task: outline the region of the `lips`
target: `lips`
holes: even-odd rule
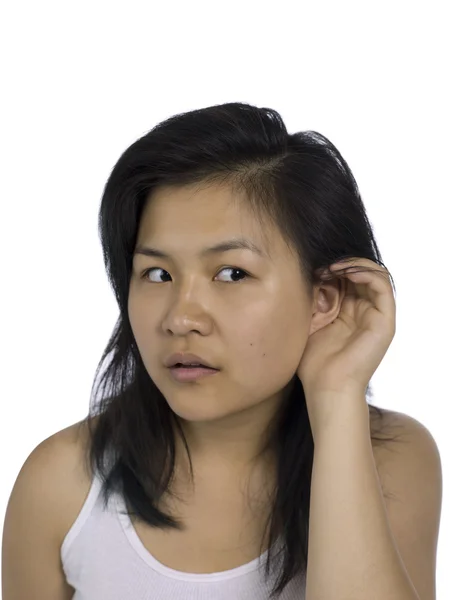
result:
[[[190,353],[182,353],[178,352],[168,357],[164,363],[166,367],[171,368],[176,368],[182,366],[188,368],[190,365],[194,365],[207,368],[214,370],[219,370],[204,358],[198,355]]]
[[[210,367],[206,367],[206,366],[200,363],[194,364],[187,364],[177,363],[177,364],[169,368],[184,368],[186,369],[203,368],[215,370]]]
[[[181,368],[179,367],[187,368],[191,368],[195,365],[185,365],[181,363],[178,363],[169,368]],[[202,365],[197,365],[200,366]],[[197,366],[196,364],[195,366]]]
[[[180,383],[195,382],[199,380],[205,379],[219,373],[219,370],[207,367],[187,367],[183,365],[179,367],[169,367],[170,374],[174,381]]]

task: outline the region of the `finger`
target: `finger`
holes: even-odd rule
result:
[[[389,275],[384,269],[378,269],[374,272],[372,271],[346,272],[346,277],[355,284],[358,291],[361,297],[367,296],[376,308],[386,317],[391,321],[392,326],[395,326],[396,312],[396,305]]]

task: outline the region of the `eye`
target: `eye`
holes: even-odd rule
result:
[[[243,280],[249,277],[249,274],[241,268],[231,267],[225,267],[219,272],[228,271],[238,273],[237,277],[242,277],[236,281],[235,280],[227,281],[223,281],[226,283],[238,283]],[[145,280],[147,279],[147,275],[152,271],[159,270],[169,276],[168,272],[163,269],[156,267],[152,267],[143,271],[141,278]],[[166,281],[154,281],[150,280],[149,283],[163,283]]]
[[[243,280],[249,277],[248,273],[242,269],[238,268],[230,267],[225,267],[219,272],[228,271],[233,271],[236,273],[240,274],[240,276],[243,275],[242,279],[238,279],[237,281],[231,281],[234,283],[238,283]]]
[[[151,271],[158,270],[162,271],[167,274],[169,273],[163,269],[155,267],[151,267],[153,268],[149,268],[143,271],[141,278],[144,279],[146,279],[149,272]],[[158,282],[150,281],[150,283],[160,283]]]

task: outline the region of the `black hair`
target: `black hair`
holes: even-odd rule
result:
[[[277,226],[297,254],[302,272],[311,294],[315,283],[340,275],[328,273],[326,269],[335,262],[354,257],[367,258],[385,268],[355,180],[350,169],[338,150],[326,137],[313,130],[289,134],[279,113],[272,109],[236,102],[212,106],[175,115],[158,124],[124,151],[111,171],[103,192],[99,213],[99,231],[107,274],[119,306],[119,317],[96,371],[88,415],[84,421],[90,430],[86,457],[91,471],[96,470],[101,478],[103,499],[106,505],[112,491],[120,492],[131,514],[153,527],[183,529],[183,522],[157,508],[157,502],[165,492],[169,494],[175,463],[174,427],[178,428],[193,472],[188,446],[176,416],[146,370],[133,335],[127,310],[133,255],[142,210],[157,186],[207,185],[224,184],[244,194],[262,225],[268,220]],[[282,568],[269,598],[279,595],[293,577],[306,577],[307,569],[310,497],[314,444],[301,381],[295,376],[294,386],[280,410],[266,447],[276,451],[277,476],[269,525],[268,558],[265,573],[267,577],[273,558],[271,548],[280,531],[282,535]],[[385,427],[385,411],[368,402],[371,424],[380,423],[378,433]],[[376,436],[371,429],[372,442],[385,442],[394,438]],[[373,398],[369,384],[365,395]],[[109,361],[100,378],[100,369]]]

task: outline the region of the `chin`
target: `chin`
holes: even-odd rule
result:
[[[239,408],[226,406],[222,400],[203,397],[196,391],[193,395],[185,395],[187,394],[177,395],[169,394],[164,396],[172,411],[181,419],[185,421],[196,422],[203,422],[213,421],[225,418],[236,412],[239,412]]]

